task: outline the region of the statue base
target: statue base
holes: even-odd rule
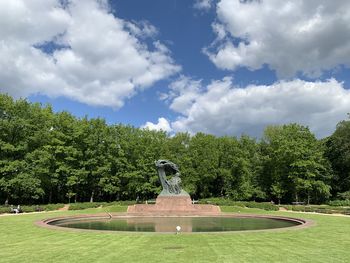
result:
[[[139,204],[128,206],[127,214],[152,215],[216,215],[222,213],[219,206],[203,204],[193,204],[191,199],[189,195],[178,195],[174,196],[164,195],[159,195],[156,200],[156,204]]]
[[[190,198],[190,196],[187,192],[182,189],[180,193],[178,194],[169,193],[168,191],[164,190],[163,189],[159,195],[158,195],[157,199],[162,196],[170,197],[174,197],[178,198],[179,197],[186,197]]]

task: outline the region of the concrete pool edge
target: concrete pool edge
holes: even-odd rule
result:
[[[176,232],[148,232],[124,231],[106,230],[84,229],[72,228],[59,226],[50,224],[50,223],[61,220],[67,219],[78,220],[82,219],[89,220],[103,220],[123,218],[136,218],[141,217],[145,218],[164,217],[217,217],[240,218],[262,218],[280,220],[291,221],[299,224],[294,226],[278,228],[268,229],[249,230],[227,231],[198,232],[181,232],[181,234],[228,234],[241,233],[268,232],[285,231],[303,229],[316,225],[315,221],[308,219],[304,219],[292,217],[268,215],[244,214],[228,213],[224,213],[218,214],[214,216],[202,215],[164,215],[133,215],[126,213],[99,213],[97,214],[85,214],[69,216],[56,217],[43,219],[35,222],[35,225],[45,228],[71,232],[109,233],[118,234],[156,234],[154,235],[163,234],[173,234]]]

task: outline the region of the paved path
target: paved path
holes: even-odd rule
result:
[[[64,207],[57,209],[59,210],[45,211],[34,212],[22,213],[17,214],[13,213],[8,213],[0,214],[0,218],[2,216],[14,216],[30,214],[43,213],[51,212],[55,212],[68,211],[69,209],[70,204],[69,206],[69,204],[65,204]]]
[[[329,216],[337,216],[346,217],[350,217],[350,215],[347,215],[338,213],[328,214],[324,213],[310,212],[297,211],[287,210],[284,208],[285,209],[281,209],[278,211],[285,212],[297,213],[308,214],[320,215]]]

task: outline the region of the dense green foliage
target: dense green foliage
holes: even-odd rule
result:
[[[324,151],[323,146],[307,128],[294,124],[289,125],[273,127],[267,127],[265,133],[265,140],[262,145],[264,160],[264,173],[263,171],[264,180],[263,184],[267,183],[266,187],[270,188],[272,194],[277,198],[280,203],[281,198],[288,196],[290,201],[294,198],[297,203],[301,197],[310,204],[310,199],[316,202],[324,202],[330,195],[330,187],[329,182],[332,175],[329,162],[324,156]]]
[[[222,206],[235,206],[245,208],[243,207],[250,208],[254,208],[261,209],[269,211],[278,211],[279,207],[269,202],[259,202],[249,201],[251,202],[245,201],[234,201],[229,199],[217,198],[207,198],[209,199],[204,199],[200,200],[199,204],[212,204]]]
[[[271,201],[288,203],[293,202],[320,203],[335,199],[350,200],[350,121],[341,122],[332,136],[322,140],[317,140],[307,127],[296,124],[267,127],[262,140],[258,141],[248,136],[238,138],[229,136],[221,137],[199,133],[192,136],[186,133],[178,133],[172,137],[163,132],[146,130],[124,125],[107,125],[103,119],[77,118],[66,112],[54,113],[49,105],[45,106],[20,99],[16,101],[6,95],[0,95],[0,202],[7,204],[57,203],[97,201],[102,202],[125,200],[145,200],[155,198],[160,191],[160,186],[154,162],[159,159],[168,159],[178,164],[181,170],[183,186],[194,199],[222,197],[237,201]]]
[[[343,121],[338,124],[335,132],[329,138],[326,142],[327,147],[326,150],[326,155],[331,162],[334,175],[332,179],[332,190],[333,194],[338,196],[339,199],[345,199],[350,200],[350,121]]]
[[[346,199],[348,200],[335,200],[329,201],[329,205],[334,206],[345,206],[350,207],[350,199]]]
[[[305,212],[312,212],[328,214],[341,214],[350,215],[350,207],[331,206],[327,205],[283,205],[283,207],[287,209],[287,210]]]
[[[48,204],[46,205],[30,205],[20,206],[20,212],[25,212],[23,213],[32,212],[51,211],[57,210],[64,207],[64,204]],[[4,206],[0,206],[0,214],[3,213],[13,213],[12,209],[18,207]]]
[[[135,201],[117,201],[115,202],[92,202],[78,203],[80,202],[70,204],[69,206],[69,210],[79,210],[91,208],[102,208],[104,209],[108,207],[115,206],[125,206],[132,205],[136,203]]]

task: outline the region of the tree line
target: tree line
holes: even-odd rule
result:
[[[93,201],[104,201],[146,199],[155,198],[161,189],[154,163],[157,159],[168,159],[179,165],[184,189],[190,193],[193,198],[226,197],[235,200],[273,201],[286,203],[303,201],[309,203],[323,203],[330,199],[350,199],[350,120],[345,120],[339,123],[331,136],[318,140],[308,128],[298,124],[292,124],[266,127],[263,138],[258,140],[244,135],[239,138],[232,136],[218,137],[202,133],[191,135],[187,133],[180,133],[170,136],[162,131],[153,131],[120,124],[108,125],[103,118],[78,118],[65,111],[54,113],[51,106],[31,103],[24,99],[15,100],[9,96],[0,94],[0,202],[5,204],[54,203]]]

